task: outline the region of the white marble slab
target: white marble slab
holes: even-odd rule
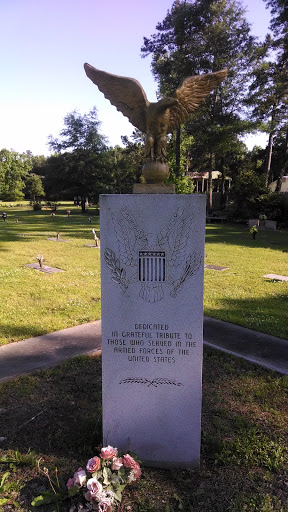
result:
[[[102,195],[100,199],[101,209],[102,338],[103,370],[103,419],[104,445],[109,444],[123,450],[133,450],[147,465],[159,467],[195,467],[199,464],[200,441],[201,393],[203,326],[203,289],[205,214],[206,198],[201,195],[148,195]]]
[[[288,281],[288,276],[281,275],[275,274],[266,274],[268,275],[264,275],[263,277],[274,280],[284,281]]]

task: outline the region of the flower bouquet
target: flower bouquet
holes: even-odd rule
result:
[[[100,456],[89,459],[85,471],[80,467],[73,477],[68,480],[67,485],[69,496],[73,496],[81,490],[86,503],[79,506],[76,510],[83,511],[113,512],[117,504],[121,503],[122,493],[127,484],[137,480],[141,477],[141,470],[139,464],[129,453],[119,457],[117,449],[110,446],[101,449]],[[87,473],[90,474],[87,478]]]
[[[101,512],[115,512],[116,506],[120,504],[123,491],[127,484],[137,480],[141,477],[141,471],[139,463],[129,453],[119,457],[118,449],[109,445],[101,449],[99,456],[95,456],[88,460],[86,469],[78,468],[73,477],[68,479],[66,486],[60,482],[56,470],[57,485],[51,480],[47,467],[43,471],[49,479],[52,490],[44,493],[33,500],[31,504],[36,507],[54,502],[61,502],[69,499],[74,504],[70,507],[69,512],[88,512],[92,511]],[[58,492],[55,490],[58,486]]]

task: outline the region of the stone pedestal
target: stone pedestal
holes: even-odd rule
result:
[[[203,286],[205,217],[206,197],[198,195],[135,194],[131,195],[104,195],[100,197],[101,213],[102,332],[103,381],[103,443],[120,449],[134,451],[148,466],[194,468],[199,464],[200,445],[201,393],[203,326]]]

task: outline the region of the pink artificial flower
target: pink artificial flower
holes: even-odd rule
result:
[[[136,478],[136,479],[140,478],[142,474],[139,463],[135,461],[135,465],[133,466],[132,471],[134,474]]]
[[[88,462],[86,468],[88,472],[92,473],[96,471],[100,468],[100,459],[96,456],[88,460]]]
[[[74,484],[74,480],[73,478],[69,478],[66,485],[69,491],[73,486]]]
[[[92,492],[88,491],[84,494],[85,499],[90,502],[92,501],[92,498],[91,493]]]
[[[125,467],[130,468],[134,468],[136,464],[139,464],[128,454],[127,454],[123,456],[123,463]]]
[[[105,498],[101,500],[98,505],[98,511],[101,512],[113,512],[112,503],[110,499],[106,498]]]
[[[74,483],[77,487],[82,487],[84,484],[86,480],[86,473],[84,469],[83,471],[81,467],[79,467],[77,472],[75,472],[73,477]]]
[[[113,458],[111,469],[114,470],[118,471],[123,465],[123,460],[120,456],[120,458],[115,458],[117,457]]]
[[[117,448],[113,448],[112,446],[108,445],[108,446],[101,449],[100,457],[105,460],[109,460],[115,458],[117,454]]]
[[[87,482],[87,488],[90,492],[91,497],[92,499],[96,497],[96,498],[99,497],[102,492],[102,485],[95,477],[90,479]]]

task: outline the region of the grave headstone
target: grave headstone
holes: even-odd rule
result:
[[[265,229],[268,230],[276,230],[276,228],[277,222],[272,220],[266,220],[265,223]]]
[[[201,384],[203,332],[203,291],[205,219],[206,197],[199,195],[145,194],[101,196],[102,351],[103,355],[103,442],[124,450],[134,451],[148,466],[190,468],[198,466],[200,453]]]
[[[254,226],[258,227],[259,225],[259,219],[249,219],[248,222],[248,227],[251,228]]]

